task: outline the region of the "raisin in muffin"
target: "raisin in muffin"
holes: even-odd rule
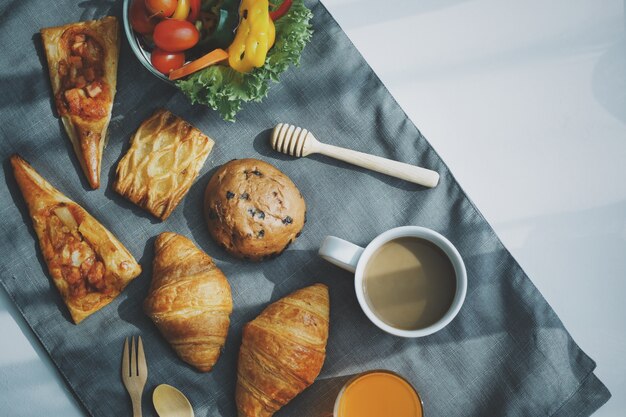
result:
[[[223,248],[236,257],[254,261],[258,261],[278,255],[284,251],[289,244],[299,236],[305,222],[306,204],[299,190],[287,176],[272,165],[256,159],[242,159],[228,162],[218,169],[208,183],[205,194],[205,213],[210,234]]]

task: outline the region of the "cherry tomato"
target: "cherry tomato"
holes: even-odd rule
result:
[[[157,47],[166,51],[173,52],[178,52],[183,51],[192,47],[199,41],[199,33],[195,26],[190,22],[183,20],[168,19],[160,22],[156,26],[153,33],[153,40]]]
[[[156,22],[150,18],[149,18],[147,9],[146,9],[144,0],[133,0],[129,12],[129,16],[132,28],[137,32],[141,34],[150,34],[154,29]]]
[[[160,72],[167,75],[173,70],[180,68],[184,65],[185,61],[185,54],[182,52],[169,52],[156,48],[151,52],[151,62],[154,67]]]
[[[153,15],[157,15],[162,18],[171,16],[176,9],[177,4],[177,0],[145,0],[145,4],[148,11]]]

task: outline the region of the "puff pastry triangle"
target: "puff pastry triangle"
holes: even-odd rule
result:
[[[95,189],[99,187],[102,155],[106,140],[106,134],[110,119],[116,88],[118,59],[119,55],[119,26],[116,17],[108,16],[98,20],[79,22],[62,26],[42,29],[41,33],[48,64],[49,73],[56,107],[85,174],[91,187]]]
[[[130,281],[140,274],[141,267],[125,247],[102,225],[84,209],[61,193],[42,177],[23,159],[18,155],[13,155],[11,159],[14,175],[27,205],[39,243],[51,277],[76,324],[108,304],[119,295]]]

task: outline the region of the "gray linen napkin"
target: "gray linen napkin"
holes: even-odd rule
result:
[[[144,397],[145,416],[156,415],[150,401],[152,389],[161,382],[175,385],[190,398],[197,416],[235,417],[236,360],[243,324],[255,317],[268,303],[296,289],[317,281],[329,285],[331,297],[331,329],[325,365],[316,383],[276,415],[281,416],[328,416],[339,388],[352,374],[381,367],[404,374],[422,394],[426,416],[587,416],[607,401],[611,394],[593,374],[595,363],[577,346],[556,315],[460,187],[444,163],[412,123],[320,2],[307,1],[314,14],[315,36],[305,50],[300,68],[286,72],[263,103],[249,103],[234,124],[224,122],[211,109],[190,105],[184,96],[143,69],[123,40],[109,144],[104,153],[102,189],[91,192],[53,108],[44,55],[38,29],[112,14],[121,19],[122,1],[46,2],[24,1],[0,5],[0,38],[5,40],[0,72],[2,93],[0,97],[0,153],[3,164],[0,206],[0,273],[2,284],[88,413],[94,416],[130,416],[130,404],[119,377],[122,342],[125,337],[140,333],[145,341],[150,374]],[[383,230],[402,225],[419,225],[435,229],[449,238],[465,259],[469,280],[467,299],[458,317],[446,329],[426,338],[409,340],[389,336],[370,324],[356,302],[351,275],[317,258],[316,251],[325,234],[332,234],[364,245]],[[114,302],[78,326],[72,324],[43,262],[27,210],[14,180],[7,157],[18,151],[49,181],[101,220],[143,264],[144,272]],[[215,260],[232,283],[234,308],[227,345],[213,372],[202,375],[181,362],[140,309],[150,282],[154,237],[164,231],[175,231],[191,238]],[[203,190],[215,168],[230,159],[256,156],[276,165],[296,182],[308,203],[308,222],[301,237],[279,258],[258,264],[241,262],[228,256],[209,238],[201,211]],[[159,106],[179,114],[216,140],[216,146],[190,193],[166,222],[160,222],[111,191],[115,166],[127,148],[130,134]],[[442,175],[439,187],[429,190],[317,156],[297,160],[271,152],[268,143],[269,129],[280,121],[302,125],[336,144],[435,169]]]

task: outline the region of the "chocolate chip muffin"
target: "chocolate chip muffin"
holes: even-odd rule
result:
[[[234,256],[248,260],[257,261],[276,256],[283,252],[289,244],[299,236],[305,222],[306,204],[299,190],[287,176],[272,165],[256,159],[242,159],[228,162],[218,169],[208,183],[205,194],[205,214],[210,234],[222,247]]]

